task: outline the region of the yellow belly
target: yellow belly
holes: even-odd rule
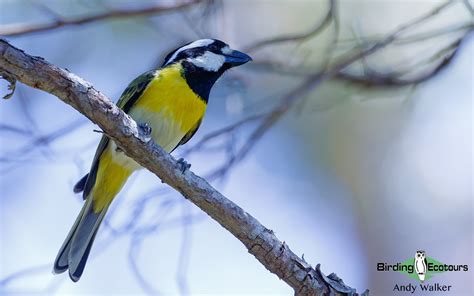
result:
[[[117,152],[115,144],[111,145],[114,142],[111,142],[101,156],[99,167],[97,172],[96,181],[92,191],[93,201],[93,212],[98,213],[109,206],[113,199],[119,192],[132,172],[139,167],[137,163],[131,159],[125,156],[123,152]],[[135,165],[123,165],[126,161],[135,163]],[[122,155],[118,157],[119,153]]]

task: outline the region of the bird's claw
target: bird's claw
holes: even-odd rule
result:
[[[191,164],[187,163],[184,159],[185,158],[181,158],[177,161],[180,166],[180,171],[183,173],[191,167]]]
[[[147,136],[151,135],[152,129],[147,123],[140,123],[139,126],[143,134]]]
[[[139,123],[138,126],[140,130],[140,134],[143,141],[146,142],[150,141],[151,139],[152,128],[146,123]]]

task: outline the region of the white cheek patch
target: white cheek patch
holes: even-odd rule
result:
[[[166,63],[165,66],[169,64],[174,61],[179,54],[183,51],[188,49],[200,47],[205,47],[213,43],[215,41],[211,39],[200,39],[178,49],[169,59]]]
[[[204,54],[194,58],[188,58],[187,60],[196,66],[205,69],[206,71],[210,71],[215,72],[219,70],[221,68],[225,61],[225,57],[221,55],[206,51]]]

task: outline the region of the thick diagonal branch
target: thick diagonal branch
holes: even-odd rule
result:
[[[181,173],[180,167],[172,157],[152,141],[148,141],[132,119],[118,108],[104,95],[95,89],[90,83],[67,71],[53,65],[38,57],[33,57],[14,47],[4,40],[0,40],[0,75],[8,77],[9,81],[16,80],[32,87],[40,89],[54,95],[80,112],[102,128],[105,133],[110,137],[132,158],[159,177],[164,182],[168,184],[200,208],[230,232],[245,245],[249,252],[253,255],[271,272],[275,274],[293,288],[296,295],[356,295],[355,290],[345,285],[338,277],[333,274],[327,277],[320,272],[319,268],[314,269],[301,258],[294,254],[285,243],[280,241],[271,230],[265,227],[256,219],[216,190],[205,180],[189,171]]]

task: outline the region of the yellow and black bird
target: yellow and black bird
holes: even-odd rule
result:
[[[211,88],[219,77],[228,69],[252,61],[248,55],[232,49],[224,42],[214,39],[200,39],[176,49],[167,55],[161,68],[144,73],[131,82],[125,90],[117,104],[122,110],[130,115],[138,124],[151,128],[151,138],[168,152],[172,152],[177,146],[185,144],[196,132],[204,116]],[[73,226],[60,249],[54,264],[54,273],[61,273],[67,270],[72,281],[78,281],[82,274],[95,237],[108,208],[131,174],[141,166],[123,153],[114,142],[104,135],[99,144],[89,173],[75,185],[74,192],[83,192],[83,197],[86,201]],[[187,165],[184,161],[182,164],[185,170]]]

